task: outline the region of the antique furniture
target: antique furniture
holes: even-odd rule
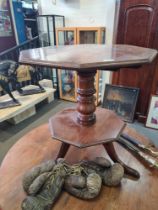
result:
[[[105,28],[103,27],[64,27],[60,28],[57,28],[56,31],[57,46],[60,45],[84,44],[104,44],[105,42]],[[76,91],[78,86],[77,81],[77,76],[76,72],[64,70],[60,70],[62,71],[58,71],[59,75],[60,98],[67,100],[73,101],[77,101],[77,96]],[[96,105],[98,105],[100,101],[100,99],[102,88],[102,73],[98,69],[95,78],[95,87],[96,91],[95,95],[96,99]]]
[[[0,210],[21,210],[21,204],[26,195],[22,187],[22,177],[29,169],[45,161],[56,157],[59,148],[61,143],[51,138],[51,137],[47,123],[31,131],[18,141],[10,150],[5,157],[0,168]],[[68,210],[73,209],[77,210],[98,209],[107,209],[114,210],[118,209],[125,210],[130,209],[135,210],[139,209],[144,210],[157,210],[157,205],[158,183],[157,179],[158,175],[158,170],[147,168],[143,165],[126,151],[118,145],[115,145],[119,154],[124,161],[141,172],[141,179],[137,181],[126,179],[126,178],[122,180],[121,186],[116,188],[102,187],[102,192],[99,197],[94,200],[88,201],[77,199],[64,191],[51,210],[62,210],[60,209]],[[99,145],[95,147],[89,147],[81,151],[81,150],[75,147],[71,147],[65,158],[70,163],[75,163],[81,160],[86,159],[91,160],[97,156],[107,157],[103,147]],[[148,139],[139,134],[133,129],[126,127],[123,132],[135,138],[144,143],[148,143]]]
[[[56,28],[60,27],[64,27],[65,25],[65,17],[60,15],[38,15],[37,18],[37,22],[39,38],[39,42],[41,47],[50,46],[58,45],[57,44],[56,35]],[[59,96],[59,90],[58,77],[58,73],[57,69],[51,69],[49,70],[53,81],[54,81],[54,84],[57,91],[56,92],[58,98]],[[49,77],[51,76],[47,77],[47,73],[45,78],[51,78]]]
[[[53,138],[60,140],[62,144],[58,154],[57,158],[65,156],[71,144],[72,145],[81,148],[102,144],[114,162],[120,162],[123,166],[126,173],[138,178],[139,174],[137,171],[124,164],[118,157],[113,145],[113,141],[116,141],[126,124],[115,114],[112,111],[101,108],[96,108],[93,94],[95,93],[94,83],[94,79],[97,69],[115,71],[121,68],[132,67],[137,67],[150,62],[154,59],[157,54],[156,50],[126,45],[115,45],[111,46],[101,45],[68,45],[70,46],[51,47],[22,51],[20,55],[20,62],[25,63],[45,65],[57,68],[70,69],[77,71],[78,77],[78,87],[77,91],[78,95],[77,100],[77,109],[73,108],[67,109],[60,112],[50,119],[49,123],[51,132]]]
[[[139,46],[143,47],[152,48],[158,49],[158,29],[157,31],[158,25],[158,0],[117,0],[118,6],[118,15],[116,15],[116,22],[115,26],[116,30],[116,39],[115,44],[130,44]],[[113,78],[112,83],[118,85],[123,85],[131,87],[136,87],[140,88],[140,94],[138,102],[137,111],[136,109],[137,115],[139,120],[145,121],[149,104],[151,94],[156,94],[158,91],[158,71],[157,58],[152,64],[148,65],[144,65],[139,69],[134,69],[134,72],[132,68],[126,70],[122,69],[119,72],[113,73]],[[118,21],[118,26],[116,25]]]
[[[64,27],[65,25],[65,18],[64,16],[56,15],[41,15],[37,16],[37,22],[38,28],[39,40],[42,47],[47,46],[53,46],[57,44],[56,36],[55,34],[56,28],[60,27]]]
[[[103,27],[78,27],[77,30],[77,44],[104,44],[105,42],[105,28]]]
[[[77,76],[76,72],[73,71],[63,70],[58,69],[59,88],[60,98],[63,99],[71,101],[76,101],[77,97],[76,86],[77,88]],[[56,30],[56,34],[57,46],[62,45],[68,45],[77,44],[77,33],[76,28],[72,27],[63,27],[61,28],[57,28]]]

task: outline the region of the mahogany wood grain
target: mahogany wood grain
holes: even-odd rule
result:
[[[122,131],[125,125],[125,124],[113,111],[101,108],[97,108],[95,114],[96,112],[96,122],[90,126],[84,126],[80,124],[77,122],[77,118],[78,114],[75,108],[70,108],[62,111],[51,117],[49,121],[49,125],[52,137],[68,144],[81,148],[88,147],[116,140]]]
[[[81,72],[86,71],[90,71],[93,69],[95,72],[97,69],[104,70],[111,70],[109,71],[117,70],[120,68],[140,66],[147,63],[151,63],[156,56],[158,52],[155,50],[127,45],[115,45],[109,46],[111,45],[93,44],[84,44],[82,45],[72,45],[66,46],[50,47],[46,47],[28,50],[21,51],[20,54],[19,62],[34,65],[39,64],[37,65],[56,67],[56,68],[81,71]]]
[[[94,84],[94,77],[97,69],[108,70],[118,70],[119,68],[132,67],[137,67],[153,61],[157,54],[156,50],[127,45],[115,45],[111,46],[103,45],[74,45],[72,46],[48,47],[22,51],[20,54],[20,62],[30,64],[37,64],[71,70],[75,70],[78,72],[79,80],[77,113],[75,109],[67,109],[51,118],[49,122],[51,131],[53,137],[63,142],[57,157],[64,156],[69,148],[68,144],[82,148],[114,141],[118,136],[124,127],[124,123],[117,117],[117,115],[108,110],[98,109],[95,113],[95,106],[93,94],[95,93]],[[111,149],[113,147],[108,147],[108,153],[117,159],[116,153],[112,154]]]
[[[126,163],[140,171],[141,177],[138,181],[123,178],[121,185],[119,187],[113,188],[103,186],[100,195],[95,199],[91,201],[86,201],[78,199],[65,192],[63,192],[51,210],[62,210],[60,209],[68,210],[72,209],[79,210],[99,210],[139,210],[157,210],[158,206],[157,200],[158,188],[158,171],[145,167],[125,150],[119,146],[115,144],[117,148],[118,153],[122,155],[122,160]],[[60,146],[60,142],[52,139],[49,132],[48,125],[42,125],[29,133],[19,140],[10,150],[5,157],[0,168],[0,208],[3,210],[21,210],[21,202],[26,196],[22,188],[22,178],[25,172],[34,166],[51,158],[55,159]],[[75,163],[82,159],[87,159],[91,160],[97,156],[107,157],[104,149],[102,145],[94,147],[90,147],[82,150],[75,147],[71,147],[66,156],[67,161],[70,163]],[[132,129],[126,128],[125,132],[129,134],[145,143],[149,140],[142,136]]]
[[[62,142],[61,146],[57,155],[56,159],[60,158],[64,158],[69,149],[70,146],[71,145],[64,142]]]
[[[150,93],[155,94],[157,94],[158,96],[158,58],[157,61],[157,65],[156,66],[154,75],[152,85],[152,92]]]
[[[125,173],[129,175],[131,175],[135,178],[139,178],[140,176],[140,175],[137,171],[123,163],[118,156],[114,147],[113,143],[111,142],[104,144],[103,145],[109,156],[114,162],[117,162],[121,164],[124,168]]]
[[[95,110],[96,110],[94,93],[96,92],[95,88],[94,87],[94,78],[96,73],[95,71],[93,72],[94,71],[87,73],[82,72],[78,72],[78,83],[77,94],[78,92],[77,101],[77,109],[78,113],[77,118],[78,123],[82,125],[87,126],[94,124],[96,120]]]
[[[75,110],[71,109],[67,109],[57,114],[50,119],[49,123],[51,131],[52,137],[61,141],[62,143],[56,158],[64,158],[68,151],[71,145],[81,148],[89,147],[92,146],[102,144],[109,155],[110,158],[115,162],[120,162],[124,168],[126,174],[130,175],[135,178],[139,178],[140,177],[139,173],[122,162],[119,158],[116,152],[112,142],[117,140],[118,137],[124,128],[126,124],[116,116],[116,114],[111,111],[101,108],[97,108],[96,114],[97,119],[95,123],[89,123],[89,118],[86,124],[91,126],[85,126],[85,118],[83,125],[83,120],[78,124],[77,120],[78,114]],[[87,96],[85,102],[87,102]],[[91,90],[90,88],[86,90]],[[87,91],[88,95],[90,93]],[[90,102],[91,105],[91,99]],[[75,116],[76,113],[76,118]]]
[[[116,20],[116,25],[118,21],[116,40],[116,44],[130,44],[139,46],[143,47],[147,47],[151,48],[158,49],[158,29],[157,31],[158,25],[158,0],[119,0],[120,4],[119,11],[118,20]],[[126,69],[122,69],[118,72],[113,73],[112,83],[118,85],[122,85],[132,87],[136,87],[140,88],[140,94],[138,102],[137,110],[136,110],[139,116],[146,116],[148,108],[150,96],[151,94],[155,94],[158,87],[158,59],[156,59],[155,62],[149,65],[144,65],[140,68],[135,70],[131,68]]]

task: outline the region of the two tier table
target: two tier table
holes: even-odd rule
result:
[[[132,168],[124,164],[119,158],[112,143],[117,140],[126,124],[114,113],[112,111],[101,108],[96,108],[94,95],[95,91],[94,84],[94,79],[97,69],[105,71],[116,71],[122,68],[132,67],[133,68],[137,68],[144,64],[151,63],[157,55],[157,51],[156,50],[133,46],[127,45],[115,45],[109,46],[99,44],[101,45],[77,45],[69,46],[51,47],[41,48],[23,51],[21,52],[19,62],[27,64],[49,66],[55,68],[71,70],[77,71],[78,76],[77,103],[77,108],[65,109],[49,119],[49,125],[52,137],[62,142],[61,147],[58,153],[57,158],[65,156],[68,150],[71,145],[81,148],[83,148],[102,144],[113,161],[121,163],[124,168],[126,173],[139,179],[139,173]]]

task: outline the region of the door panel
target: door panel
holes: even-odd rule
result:
[[[128,44],[158,49],[158,41],[157,37],[158,33],[158,0],[121,0],[119,9],[118,24],[116,38],[116,43],[121,44]],[[113,74],[112,84],[122,85],[140,88],[140,95],[137,110],[142,116],[147,114],[148,105],[151,92],[152,93],[157,89],[155,85],[158,85],[157,76],[158,67],[156,71],[156,61],[152,64],[148,65],[144,65],[143,67],[136,69],[122,69],[118,72],[114,73]]]
[[[126,43],[139,46],[148,46],[149,44],[149,39],[151,34],[152,28],[153,13],[153,9],[151,7],[145,6],[138,6],[134,7],[131,7],[126,10],[124,19],[125,21],[124,37],[123,37],[125,45]],[[132,34],[132,39],[131,37]]]

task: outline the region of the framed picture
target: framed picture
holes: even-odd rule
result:
[[[103,103],[103,108],[106,108],[112,110],[125,121],[129,122],[133,122],[135,111],[139,93],[139,88],[134,88],[122,86],[119,86],[107,84],[106,83],[105,88]]]
[[[60,94],[60,98],[63,99],[71,101],[76,101],[77,99],[77,94],[76,90],[77,84],[77,75],[75,71],[63,70],[58,70],[59,86]]]
[[[10,15],[8,9],[7,1],[5,0],[0,0],[0,37],[12,36],[12,31],[11,22]]]
[[[146,123],[146,127],[157,129],[158,129],[158,95],[152,95],[151,98],[149,107],[147,119]]]

